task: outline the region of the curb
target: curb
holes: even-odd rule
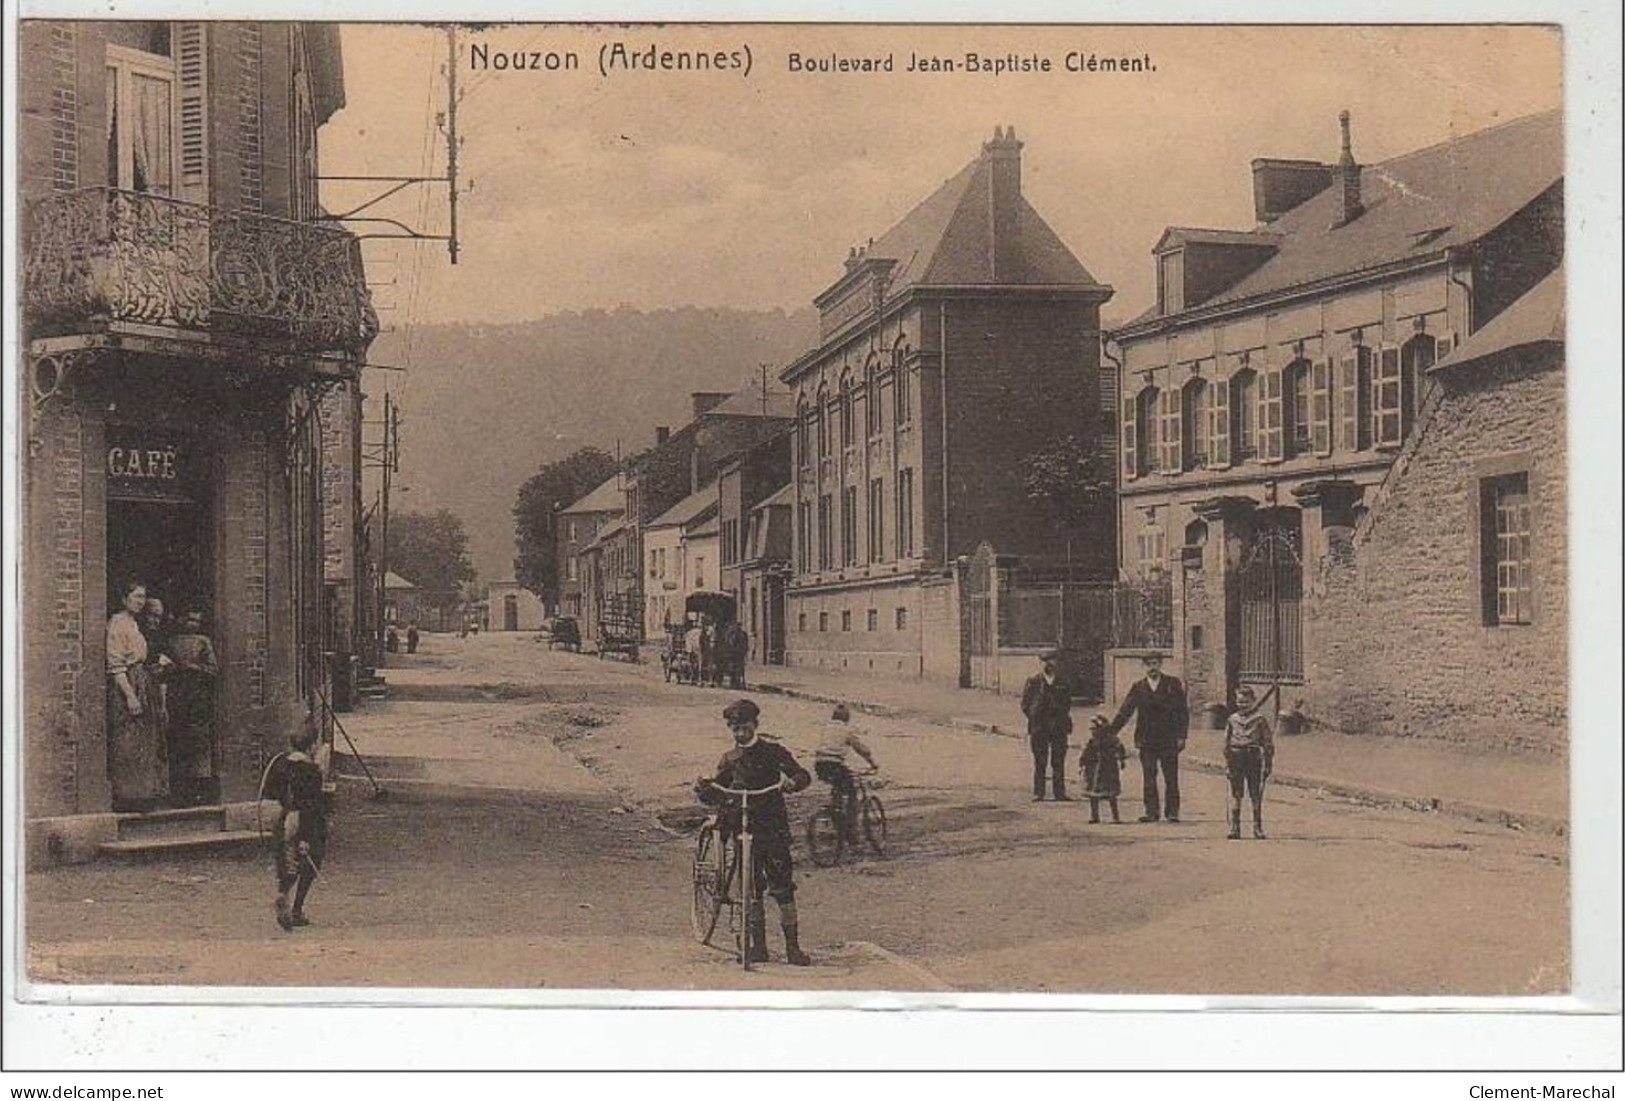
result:
[[[1354,800],[1380,806],[1393,807],[1496,825],[1517,831],[1526,831],[1566,837],[1569,825],[1565,820],[1539,814],[1520,812],[1465,800],[1421,796],[1304,774],[1276,772],[1271,775],[1272,782],[1322,795]],[[917,717],[940,723],[944,721],[919,711],[847,700],[835,696],[772,684],[758,683],[757,690],[786,697],[832,703],[844,702],[860,712],[888,718]],[[985,720],[951,717],[945,723],[951,728],[1016,739],[1024,734]],[[1227,770],[1221,761],[1189,755],[1184,758],[1188,766],[1206,772],[1222,774]]]

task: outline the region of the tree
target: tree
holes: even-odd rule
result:
[[[1112,532],[1116,489],[1114,457],[1069,435],[1030,454],[1022,463],[1023,488],[1028,499],[1040,505],[1055,527],[1066,536],[1070,557],[1074,539],[1078,533],[1105,526]],[[1104,550],[1115,558],[1115,535],[1110,533],[1107,538],[1090,540],[1086,547],[1089,559],[1099,558]]]
[[[614,474],[617,468],[614,457],[597,448],[585,447],[558,461],[545,464],[521,486],[513,509],[517,555],[514,561],[515,577],[519,584],[546,600],[558,591],[559,573],[557,516],[560,510],[584,496]]]
[[[461,520],[449,510],[441,509],[431,514],[408,512],[391,515],[388,529],[388,565],[390,570],[432,596],[434,602],[456,601],[462,583],[474,581],[476,574],[467,552],[468,536]]]

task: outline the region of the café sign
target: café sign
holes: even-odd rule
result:
[[[110,497],[189,501],[195,499],[196,456],[183,440],[176,437],[132,430],[109,429],[105,469]]]

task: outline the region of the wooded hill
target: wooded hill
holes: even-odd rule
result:
[[[393,512],[423,512],[446,507],[462,519],[469,534],[469,552],[482,582],[513,577],[514,526],[511,512],[519,486],[540,466],[588,445],[632,454],[651,446],[657,425],[677,428],[691,419],[691,392],[732,391],[759,377],[759,364],[770,364],[770,376],[816,342],[816,314],[689,308],[644,312],[624,307],[613,311],[592,310],[503,325],[428,324],[379,336],[368,358],[375,363],[410,367],[406,377],[387,381],[401,404],[400,472],[394,484],[410,488],[391,497]],[[367,419],[379,420],[386,372],[366,374]]]

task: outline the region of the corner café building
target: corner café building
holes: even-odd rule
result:
[[[81,94],[75,153],[80,184],[106,176],[110,186],[65,186],[23,171],[23,300],[20,591],[22,773],[29,865],[81,858],[112,827],[104,637],[121,580],[139,580],[174,613],[201,606],[220,664],[214,710],[214,755],[223,803],[254,799],[263,766],[307,715],[321,716],[334,599],[323,580],[322,397],[337,389],[354,389],[376,327],[356,238],[282,197],[248,206],[218,179],[194,192],[133,184],[104,163],[111,123],[90,117],[102,99]],[[318,31],[296,45],[303,126],[316,126],[344,102],[334,42]],[[103,25],[80,24],[57,37],[98,61]],[[211,37],[211,61],[234,44]],[[314,162],[294,156],[299,172],[314,177]],[[222,121],[216,148],[233,139]],[[23,86],[49,90],[49,76]],[[36,135],[23,127],[24,154]],[[233,24],[218,35],[247,33]]]

